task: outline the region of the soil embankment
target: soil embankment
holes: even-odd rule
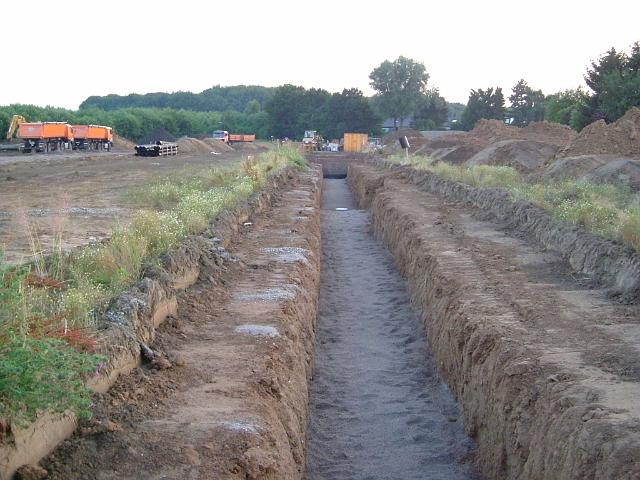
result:
[[[638,306],[614,303],[588,276],[577,275],[559,252],[544,248],[529,234],[527,242],[513,233],[506,226],[480,220],[481,210],[430,192],[428,183],[414,183],[401,172],[361,165],[351,167],[348,177],[359,203],[371,209],[374,229],[394,255],[397,265],[409,281],[413,302],[420,308],[436,362],[462,407],[466,431],[477,441],[479,466],[484,474],[494,479],[631,479],[640,477],[640,412],[637,401],[640,396],[640,363],[638,359]]]
[[[382,243],[371,235],[369,213],[357,209],[345,179],[324,180],[322,219],[322,269],[315,370],[311,391],[310,421],[307,456],[307,479],[356,480],[445,478],[450,480],[478,478],[474,473],[472,440],[466,437],[455,399],[442,381],[428,346],[424,328],[411,306],[407,286],[393,264],[393,259]]]
[[[97,398],[94,419],[81,424],[79,430],[42,463],[52,479],[136,479],[140,478],[239,479],[300,479],[304,468],[304,443],[307,421],[307,383],[311,374],[319,273],[319,201],[321,178],[317,169],[295,174],[275,198],[275,205],[241,224],[240,234],[214,248],[199,261],[199,273],[193,285],[176,295],[177,309],[156,331],[151,347],[167,360],[145,364],[126,376],[121,376],[110,390]]]

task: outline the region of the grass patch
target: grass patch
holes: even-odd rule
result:
[[[446,179],[463,183],[477,187],[503,188],[516,200],[527,200],[550,212],[553,216],[560,220],[582,226],[590,232],[605,238],[618,240],[640,252],[640,196],[631,192],[628,186],[603,183],[594,183],[582,180],[570,179],[542,183],[526,181],[513,167],[483,165],[467,167],[450,165],[443,162],[437,162],[427,157],[411,157],[407,158],[397,156],[388,158],[396,163],[407,164],[419,169],[425,169]]]
[[[38,410],[58,412],[70,409],[81,415],[88,415],[91,396],[83,382],[85,376],[95,370],[102,358],[92,354],[96,318],[112,298],[139,280],[145,262],[153,262],[159,254],[175,247],[188,235],[200,233],[221,213],[245,200],[262,187],[270,176],[290,165],[306,166],[304,157],[296,149],[280,148],[246,160],[236,167],[188,169],[168,177],[158,179],[129,195],[141,206],[128,225],[117,227],[108,242],[88,246],[72,256],[62,251],[62,237],[58,238],[54,251],[44,256],[36,234],[28,234],[34,254],[32,263],[20,266],[7,265],[0,249],[0,419],[21,422],[32,420]],[[25,228],[31,228],[25,219]]]

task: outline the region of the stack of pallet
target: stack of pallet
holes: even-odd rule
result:
[[[137,157],[138,156],[155,157],[160,156],[177,155],[178,151],[178,145],[175,143],[159,141],[154,144],[147,144],[137,145],[135,148]]]

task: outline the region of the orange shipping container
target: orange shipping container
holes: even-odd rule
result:
[[[37,123],[21,123],[18,129],[18,138],[37,140],[58,139],[74,140],[72,128],[69,124],[62,122],[39,122]]]
[[[368,135],[359,133],[344,133],[344,151],[351,152],[363,152],[368,143]]]

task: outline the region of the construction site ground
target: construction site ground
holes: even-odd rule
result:
[[[134,187],[145,184],[155,177],[165,175],[190,167],[202,167],[228,164],[243,159],[243,154],[235,151],[214,155],[210,151],[163,157],[137,157],[131,152],[60,152],[45,154],[0,155],[0,244],[5,250],[6,260],[19,263],[34,254],[29,237],[36,237],[43,248],[48,248],[52,245],[54,231],[62,232],[65,247],[70,248],[106,238],[118,223],[126,222],[135,204],[135,199],[126,194]]]
[[[196,283],[177,295],[178,311],[160,326],[152,348],[165,354],[167,364],[145,364],[122,376],[107,393],[96,395],[93,419],[81,423],[75,434],[40,463],[52,479],[306,479],[339,478],[381,480],[390,478],[421,479],[426,471],[441,479],[640,479],[640,313],[637,303],[621,304],[590,276],[574,272],[560,252],[546,249],[511,226],[494,222],[485,212],[431,191],[405,173],[353,154],[311,154],[331,179],[323,186],[318,168],[290,174],[271,207],[245,221],[226,251],[203,262]],[[130,206],[121,194],[158,173],[168,173],[186,166],[238,161],[240,155],[236,153],[140,159],[129,155],[60,156],[2,165],[2,209],[57,208],[52,199],[67,193],[70,207],[119,208],[123,219]],[[78,245],[97,233],[107,235],[115,217],[87,217],[75,224]],[[14,259],[27,239],[10,237],[17,218],[7,216],[0,225]]]

